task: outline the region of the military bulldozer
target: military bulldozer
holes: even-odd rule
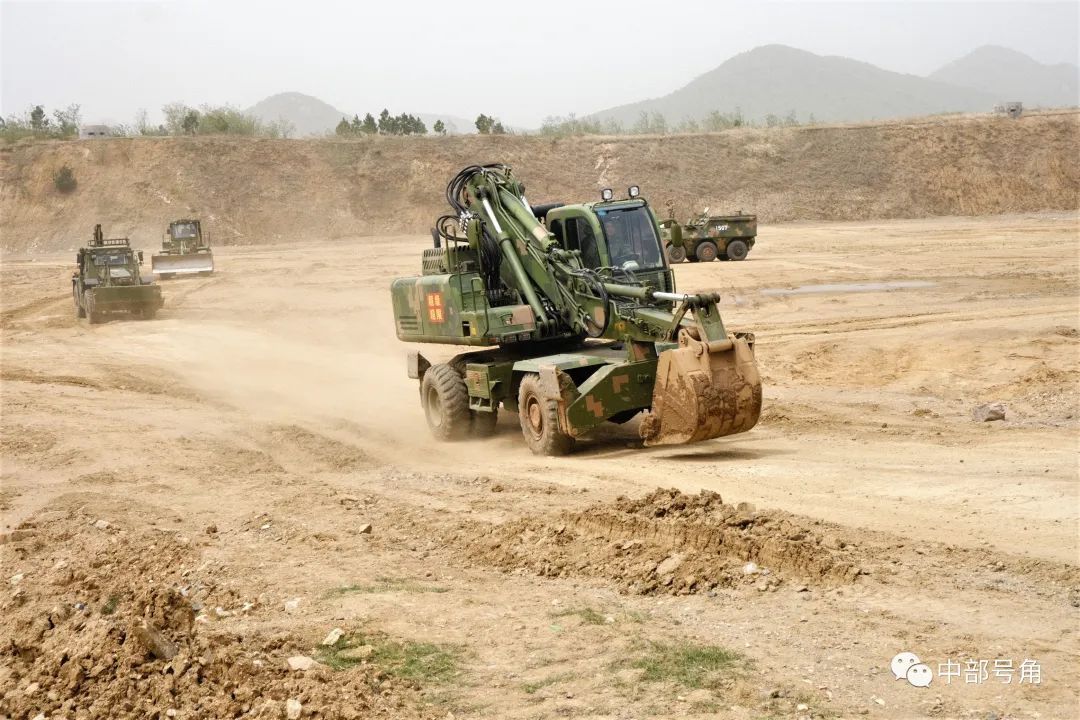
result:
[[[161,253],[151,256],[151,270],[163,280],[181,274],[195,274],[208,275],[214,271],[214,260],[207,236],[203,234],[200,221],[196,219],[184,219],[171,222],[163,237]]]
[[[606,188],[597,203],[531,206],[509,166],[493,165],[465,167],[447,186],[447,199],[454,212],[439,218],[432,232],[433,247],[424,251],[420,276],[395,279],[391,289],[397,336],[402,341],[470,346],[474,349],[435,365],[419,352],[408,353],[407,374],[419,381],[421,404],[432,435],[443,441],[494,433],[500,409],[516,413],[527,444],[536,454],[557,455],[571,451],[576,441],[606,422],[624,423],[643,412],[638,431],[646,446],[695,442],[750,430],[759,418],[762,395],[752,334],[727,330],[720,316],[717,293],[677,293],[673,274],[662,251],[656,217],[635,186],[623,200]]]
[[[78,270],[72,275],[72,290],[77,318],[87,318],[90,324],[97,324],[110,315],[122,314],[149,319],[154,318],[163,301],[160,287],[154,284],[153,280],[141,277],[140,266],[143,260],[142,253],[133,251],[127,238],[105,239],[99,223],[94,229],[93,236],[88,246],[80,249],[76,257]]]
[[[717,259],[739,261],[744,260],[755,243],[757,231],[757,216],[742,213],[710,216],[708,208],[686,224],[679,223],[675,218],[673,209],[669,204],[669,217],[659,223],[662,241],[669,260],[675,264],[687,260],[691,262],[709,262]]]

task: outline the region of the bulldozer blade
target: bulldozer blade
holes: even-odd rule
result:
[[[214,271],[213,253],[196,253],[184,255],[152,255],[151,260],[151,269],[155,274],[164,275],[207,273]]]
[[[651,412],[644,417],[639,431],[646,446],[681,444],[701,441],[748,431],[758,422],[762,400],[761,381],[751,343],[744,337],[729,335],[727,340],[702,342],[685,331],[680,332],[678,349],[664,351],[659,355]]]

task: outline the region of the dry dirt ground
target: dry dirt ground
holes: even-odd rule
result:
[[[77,323],[68,291],[72,253],[30,259],[7,256],[2,265],[2,590],[0,594],[0,717],[298,717],[615,718],[682,717],[1075,718],[1080,697],[1080,560],[1078,556],[1078,217],[1068,214],[765,227],[747,262],[678,266],[680,288],[722,291],[728,326],[756,332],[767,401],[761,424],[748,434],[690,446],[641,449],[632,423],[610,430],[565,458],[534,458],[521,441],[515,418],[504,415],[494,439],[445,445],[430,441],[390,315],[388,281],[418,271],[422,237],[369,237],[320,245],[220,248],[214,277],[164,281],[166,306],[154,322]],[[962,674],[918,689],[890,674],[890,658],[913,651],[936,672],[953,660]],[[990,400],[1006,403],[1005,421],[974,422],[971,409]],[[1038,662],[1042,683],[1019,682],[1025,659]],[[289,670],[285,659],[303,654],[319,661],[310,671]],[[987,673],[967,675],[966,660],[988,660]],[[334,627],[345,633],[332,647],[319,645]]]

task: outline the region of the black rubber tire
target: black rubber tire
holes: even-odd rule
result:
[[[448,364],[438,364],[431,367],[425,372],[421,385],[421,400],[427,422],[433,436],[442,441],[450,441],[462,439],[468,435],[471,423],[468,393],[463,377]]]
[[[700,262],[710,262],[715,260],[719,254],[716,244],[711,241],[702,241],[695,249],[695,255]]]
[[[698,258],[694,255],[695,254],[689,253],[686,258],[688,262],[695,263],[699,262]]]
[[[498,409],[491,412],[471,411],[471,422],[470,433],[473,437],[480,438],[485,438],[490,437],[495,434],[498,420]]]
[[[86,317],[86,313],[84,309],[81,305],[76,302],[75,307],[75,313],[76,319],[81,319]]]
[[[554,398],[545,397],[541,392],[539,374],[529,373],[522,378],[518,396],[519,420],[522,432],[527,444],[532,452],[537,455],[558,456],[567,454],[574,446],[576,440],[563,432],[559,426],[557,402]]]
[[[93,312],[90,312],[86,314],[89,325],[94,325],[99,324],[103,322],[103,318],[101,314]]]
[[[686,251],[684,246],[668,245],[666,249],[667,256],[669,263],[673,264],[680,263],[686,260]]]
[[[727,245],[725,253],[730,260],[735,261],[743,261],[747,256],[749,248],[743,240],[738,239],[730,240]]]

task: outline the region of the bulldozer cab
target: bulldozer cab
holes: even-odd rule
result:
[[[177,221],[170,224],[169,230],[169,234],[174,240],[183,239],[198,239],[201,235],[200,229],[198,221]]]

